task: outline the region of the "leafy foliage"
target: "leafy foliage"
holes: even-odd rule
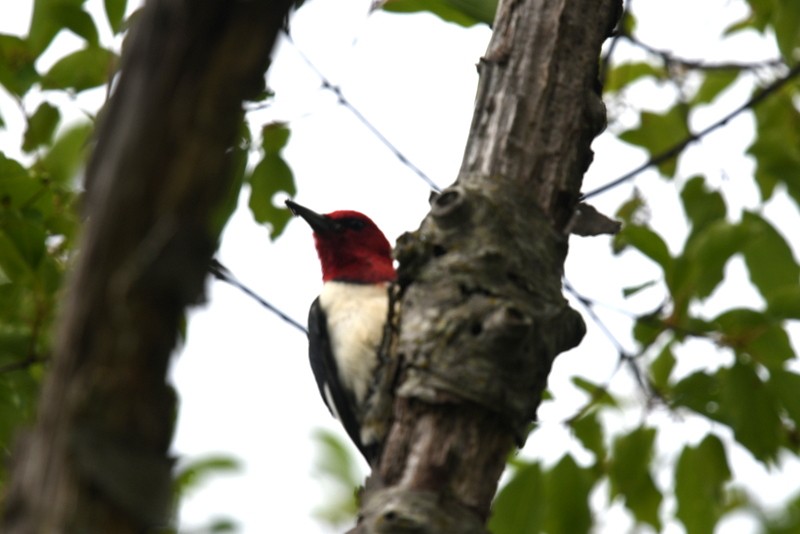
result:
[[[114,35],[125,34],[135,13],[126,19],[128,0],[103,0],[105,19],[97,20],[85,9],[85,0],[34,0],[29,29],[23,36],[0,34],[0,86],[15,100],[24,128],[18,147],[2,147],[0,154],[0,461],[0,487],[6,483],[6,467],[16,431],[32,422],[40,385],[48,367],[51,350],[53,325],[65,275],[73,258],[79,253],[77,237],[80,231],[81,176],[93,143],[94,119],[103,109],[84,109],[62,104],[83,91],[108,85],[119,69],[118,44],[102,42],[100,29],[105,23]],[[293,176],[278,153],[288,139],[288,127],[265,127],[262,137],[264,157],[258,171],[247,172],[252,151],[250,125],[243,120],[239,142],[231,151],[231,169],[237,179],[208,226],[219,236],[238,201],[241,187],[247,176],[256,196],[269,202],[277,190],[294,192]],[[176,473],[175,488],[176,500],[202,483],[210,475],[238,468],[231,458],[213,457],[187,463]],[[276,236],[289,218],[282,210],[266,209],[259,199],[257,219],[271,224]],[[78,37],[82,44],[77,50],[52,50],[51,44],[62,31]],[[235,522],[222,518],[208,527],[211,532],[228,532],[235,529]],[[46,50],[50,59],[39,62]],[[0,116],[0,128],[6,124]]]
[[[642,111],[640,117],[640,125],[636,128],[627,131],[620,134],[620,139],[647,150],[651,157],[665,152],[680,141],[689,136],[687,109],[679,105],[673,107],[664,113],[658,113]],[[658,164],[659,169],[663,175],[670,177],[675,174],[677,162],[675,158],[670,158]]]
[[[612,243],[616,254],[632,248],[652,262],[661,273],[662,286],[650,277],[632,283],[624,292],[627,297],[660,289],[665,290],[664,304],[654,311],[636,317],[632,336],[640,345],[633,368],[644,367],[642,390],[655,405],[662,405],[677,414],[691,413],[730,430],[733,439],[724,439],[715,432],[708,433],[699,444],[683,444],[674,467],[676,516],[689,533],[711,532],[727,512],[745,506],[759,514],[759,504],[746,494],[729,489],[734,476],[728,462],[728,448],[742,447],[765,466],[774,467],[798,451],[798,407],[795,393],[800,387],[796,354],[787,331],[787,319],[797,319],[800,275],[797,258],[782,232],[761,208],[730,209],[723,194],[709,186],[709,176],[696,175],[682,181],[679,199],[689,227],[682,246],[668,246],[664,236],[668,229],[651,225],[648,201],[637,191],[616,213],[625,224]],[[639,126],[620,133],[620,139],[644,149],[652,161],[693,135],[687,126],[696,108],[712,102],[747,74],[749,65],[705,69],[703,62],[679,59],[664,51],[658,60],[610,66],[605,91],[621,94],[639,80],[649,78],[677,86],[677,100],[665,111],[639,110]],[[797,106],[799,86],[788,82],[752,107],[758,131],[748,152],[756,161],[754,178],[764,204],[785,190],[797,204],[800,200],[796,179],[800,174],[800,117]],[[607,462],[612,496],[623,497],[635,520],[661,530],[665,515],[659,504],[668,494],[650,474],[658,429],[641,427],[615,438]],[[784,59],[799,48],[797,26],[777,18],[794,19],[799,11],[795,3],[751,1],[752,15],[728,30],[732,33],[746,29],[774,31]],[[709,315],[702,305],[725,287],[730,264],[734,258],[744,266],[750,283],[762,298],[762,306],[733,306]],[[680,362],[690,357],[683,345],[693,339],[713,341],[728,363],[676,375]],[[602,429],[578,419],[575,436],[593,452]],[[657,164],[663,177],[678,178],[680,155]],[[762,517],[768,532],[778,524],[797,525],[789,506],[786,516],[777,521]],[[623,33],[636,44],[635,25],[628,13]],[[694,80],[693,88],[684,86],[687,68]]]
[[[361,485],[362,476],[357,466],[355,457],[350,453],[347,445],[330,432],[318,430],[312,435],[318,446],[318,454],[314,468],[314,475],[320,482],[329,486],[325,504],[315,509],[314,513],[317,518],[329,524],[338,525],[351,521],[358,511],[358,502],[355,488]]]
[[[213,455],[205,457],[193,459],[180,465],[176,470],[173,482],[173,491],[175,502],[173,509],[173,514],[177,515],[178,505],[181,499],[202,487],[209,478],[224,474],[231,474],[240,471],[241,467],[238,461],[228,456],[220,455]],[[237,524],[233,519],[221,517],[213,519],[204,531],[215,533],[232,532],[237,531]]]
[[[650,208],[660,203],[635,191],[616,213],[625,224],[612,243],[613,252],[636,251],[656,270],[625,284],[624,293],[630,301],[662,291],[661,306],[634,315],[631,335],[637,352],[620,356],[620,367],[633,369],[645,413],[633,427],[610,427],[608,414],[624,411],[628,399],[610,388],[576,375],[571,383],[588,397],[585,406],[565,422],[591,461],[568,452],[549,464],[539,460],[513,460],[508,481],[498,492],[489,526],[494,534],[527,532],[576,533],[592,531],[598,519],[591,498],[607,487],[609,505],[615,500],[641,527],[658,531],[677,521],[690,533],[710,532],[735,508],[752,514],[768,533],[796,532],[800,523],[800,496],[791,499],[780,514],[762,512],[758,500],[735,488],[732,450],[743,450],[764,466],[777,469],[800,451],[800,375],[787,324],[800,319],[800,265],[785,236],[797,229],[780,227],[764,206],[785,193],[796,206],[800,201],[800,86],[795,79],[745,111],[754,118],[755,134],[747,152],[756,167],[751,180],[760,193],[760,202],[743,207],[728,203],[723,186],[709,174],[681,175],[683,153],[658,162],[657,170],[674,185],[687,227],[682,243],[667,238],[665,224],[650,219]],[[66,115],[53,94],[75,94],[105,85],[117,73],[118,50],[100,39],[102,23],[118,36],[130,26],[127,0],[103,0],[105,20],[95,20],[85,8],[85,0],[37,0],[26,36],[0,35],[0,86],[19,103],[25,126],[17,152],[0,152],[0,454],[7,458],[15,430],[32,420],[37,392],[49,360],[55,307],[65,273],[77,249],[79,190],[77,183],[91,145],[92,122],[64,123]],[[695,59],[687,60],[647,48],[644,58],[609,58],[603,85],[614,125],[614,106],[645,82],[674,89],[673,101],[656,109],[623,107],[635,120],[617,127],[617,137],[654,160],[693,135],[697,113],[748,79],[757,95],[761,87],[792,70],[800,47],[800,3],[793,0],[749,0],[750,14],[727,29],[729,35],[752,30],[774,39],[783,63],[751,66],[734,62],[713,68]],[[277,193],[295,194],[293,173],[282,154],[291,136],[288,125],[274,122],[254,130],[243,121],[237,145],[231,147],[231,168],[236,180],[209,225],[218,236],[236,206],[242,183],[250,186],[249,205],[255,219],[279,235],[289,219],[288,211],[274,204]],[[333,483],[332,498],[317,514],[331,524],[348,520],[356,510],[353,488],[362,482],[350,452],[332,436],[319,433],[318,478]],[[386,0],[380,7],[389,12],[427,12],[459,25],[492,24],[497,0]],[[663,448],[661,428],[650,419],[654,406],[675,418],[706,422],[709,429],[699,440],[687,439],[668,451]],[[184,464],[176,475],[176,495],[183,495],[214,474],[235,470],[236,463],[226,458],[207,458]],[[732,264],[741,264],[760,303],[734,303],[710,312],[704,305],[725,289]],[[80,38],[82,45],[40,71],[39,60],[60,32],[68,32]],[[620,38],[640,48],[635,13],[627,12],[619,26]],[[698,341],[719,358],[714,365],[697,364],[687,344]],[[209,530],[222,533],[234,529],[234,522],[221,518]]]
[[[661,528],[661,522],[659,516],[659,509],[662,499],[661,493],[656,486],[650,471],[656,430],[652,428],[639,428],[626,435],[620,436],[615,440],[612,452],[612,461],[610,465],[608,474],[611,485],[611,493],[613,497],[620,496],[624,499],[626,507],[633,513],[637,521],[649,524],[657,530]]]
[[[588,504],[588,497],[598,478],[591,469],[580,467],[571,456],[566,455],[556,465],[549,469],[543,469],[539,463],[518,463],[513,476],[509,483],[499,492],[495,500],[493,515],[489,523],[490,530],[495,534],[520,534],[546,532],[555,534],[580,533],[589,532],[592,524],[592,513]]]
[[[800,86],[794,78],[761,96],[763,88],[796,72],[800,3],[750,0],[751,15],[729,29],[729,33],[751,30],[774,35],[784,61],[738,65],[735,57],[718,65],[649,48],[638,40],[635,14],[627,11],[619,28],[620,38],[647,51],[647,59],[605,58],[604,88],[617,138],[640,149],[675,191],[675,199],[684,212],[673,213],[669,226],[651,216],[662,207],[662,198],[648,198],[636,188],[615,214],[625,224],[611,242],[614,254],[636,251],[651,268],[643,277],[627,280],[622,292],[629,302],[661,292],[657,307],[633,314],[631,337],[637,348],[630,354],[620,353],[618,368],[631,370],[639,391],[633,400],[611,387],[572,373],[571,384],[588,397],[578,411],[564,422],[591,459],[578,464],[571,448],[554,461],[511,459],[508,479],[496,496],[488,528],[494,533],[585,532],[602,527],[597,513],[599,488],[608,488],[607,505],[621,504],[638,529],[659,532],[680,523],[688,533],[713,532],[733,510],[752,516],[766,532],[794,533],[800,524],[800,498],[794,497],[780,514],[764,512],[758,496],[738,486],[732,453],[744,451],[766,469],[777,470],[787,461],[796,462],[800,446],[800,380],[796,352],[787,328],[800,317],[800,270],[795,252],[786,237],[797,232],[772,218],[767,203],[778,197],[789,198],[795,211],[800,200]],[[725,180],[704,172],[683,176],[684,147],[701,136],[693,126],[699,113],[718,103],[729,90],[749,83],[758,103],[743,105],[739,112],[752,115],[757,130],[747,153],[756,165],[750,179],[762,197],[741,206],[726,189],[747,185]],[[656,109],[636,109],[626,98],[644,85],[673,89],[671,102]],[[746,273],[738,285],[749,285],[758,302],[742,301],[735,293],[723,307],[707,305],[729,291],[733,265]],[[704,423],[708,430],[699,438],[666,433],[657,415],[665,413],[677,422]],[[642,412],[635,426],[617,421],[633,405]],[[626,123],[614,124],[616,108],[624,110]],[[677,226],[686,221],[682,240],[674,240]]]
[[[726,510],[726,494],[723,487],[731,476],[723,445],[717,437],[710,435],[695,447],[689,446],[685,447],[678,461],[675,473],[675,492],[678,503],[677,517],[682,521],[688,534],[711,532],[720,518]]]
[[[292,171],[280,154],[281,150],[285,147],[289,138],[290,132],[287,126],[281,123],[266,124],[262,129],[262,139],[261,148],[263,152],[262,158],[247,178],[251,190],[249,206],[257,222],[270,225],[273,239],[279,236],[285,228],[292,216],[291,212],[284,207],[277,207],[273,201],[274,196],[281,191],[292,197],[296,192]]]
[[[108,50],[98,47],[89,47],[70,54],[62,58],[43,75],[41,82],[43,89],[69,89],[79,92],[105,84],[113,70],[117,60],[116,55]]]
[[[429,12],[437,16],[443,20],[467,27],[483,23],[491,26],[493,22],[498,3],[498,0],[383,0],[377,3],[382,10],[398,13],[406,13]]]

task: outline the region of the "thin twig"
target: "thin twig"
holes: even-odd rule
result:
[[[597,305],[595,301],[579,293],[568,281],[564,280],[564,287],[582,306],[590,317],[616,348],[618,355],[618,359],[614,370],[604,385],[598,386],[600,389],[591,400],[563,423],[569,425],[575,422],[587,412],[602,393],[607,392],[611,381],[618,371],[624,366],[628,368],[641,391],[650,401],[655,400],[666,402],[663,396],[646,376],[636,362],[650,346],[644,347],[636,354],[628,353],[595,312],[593,308]]]
[[[610,182],[581,196],[582,201],[614,188],[633,178],[651,166],[655,166],[678,155],[689,145],[701,139],[717,129],[725,125],[738,115],[747,110],[753,108],[800,74],[800,64],[797,64],[785,75],[764,88],[743,104],[719,120],[695,134],[691,134],[660,154],[652,156],[648,161]]]
[[[276,307],[268,302],[236,279],[229,270],[225,267],[216,259],[212,259],[209,267],[209,271],[215,278],[228,283],[239,289],[249,296],[253,298],[263,306],[289,324],[307,335],[309,331],[303,325],[293,319]]]
[[[610,330],[600,318],[594,310],[594,302],[590,299],[582,295],[565,279],[564,282],[564,288],[569,293],[579,302],[592,320],[600,329],[615,347],[618,353],[622,356],[627,356],[628,353],[617,338],[613,334]]]
[[[620,35],[635,45],[649,53],[658,56],[668,65],[676,65],[688,70],[716,71],[723,70],[756,70],[764,68],[772,68],[784,66],[785,62],[780,58],[769,59],[760,61],[744,62],[729,61],[716,63],[711,63],[700,60],[692,60],[675,56],[671,52],[653,47],[641,41],[636,36],[625,33]]]
[[[320,79],[322,83],[322,88],[332,92],[337,98],[338,103],[350,111],[379,141],[391,151],[400,162],[411,170],[425,182],[432,189],[437,192],[441,192],[441,189],[427,174],[414,164],[384,135],[345,97],[340,87],[332,83],[321,71],[302,51],[293,40],[289,32],[283,31],[288,42],[293,45],[298,54],[307,65]]]

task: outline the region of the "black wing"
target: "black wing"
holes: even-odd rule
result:
[[[327,326],[327,319],[317,297],[311,305],[308,321],[309,353],[310,364],[320,392],[321,397],[333,415],[338,417],[350,438],[370,464],[372,454],[371,447],[364,447],[361,441],[360,430],[360,425],[356,416],[353,398],[344,388],[340,379],[337,366],[333,356]],[[334,406],[330,406],[329,401],[333,402]]]

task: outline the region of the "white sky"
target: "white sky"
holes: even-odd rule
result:
[[[240,522],[244,533],[324,531],[309,515],[324,495],[311,473],[316,450],[310,436],[320,426],[344,435],[321,401],[308,364],[305,337],[231,286],[210,282],[207,305],[191,314],[187,345],[176,358],[172,375],[182,401],[174,447],[177,455],[191,457],[221,452],[242,459],[243,473],[217,477],[184,503],[180,516],[185,527],[198,526],[211,517],[228,516]],[[456,177],[469,127],[477,77],[475,64],[488,44],[489,28],[462,29],[427,15],[402,16],[368,12],[369,0],[346,2],[311,0],[296,14],[291,25],[295,43],[371,122],[415,164],[444,187]],[[428,188],[345,109],[300,58],[294,45],[280,44],[268,80],[278,96],[272,106],[255,114],[256,124],[276,120],[288,121],[293,133],[284,154],[296,176],[299,202],[321,212],[351,208],[370,214],[392,241],[404,231],[415,230],[427,211]],[[680,420],[664,412],[645,416],[643,404],[625,370],[614,375],[617,358],[614,347],[585,315],[590,330],[581,347],[557,358],[549,384],[557,400],[541,406],[541,428],[530,438],[523,455],[555,462],[568,449],[584,462],[589,459],[560,423],[586,401],[569,382],[576,373],[601,384],[613,377],[613,390],[630,395],[630,408],[604,421],[610,428],[634,428],[643,418],[666,429],[659,434],[658,484],[671,487],[670,451],[685,441],[698,442],[712,425],[693,417]],[[276,244],[249,216],[246,193],[226,231],[219,257],[240,280],[302,323],[322,282],[308,227],[295,220]],[[682,57],[712,60],[758,60],[777,56],[774,49],[752,33],[722,47],[718,42],[721,29],[744,14],[742,2],[728,0],[648,2],[638,1],[638,34],[654,47],[669,48]],[[639,312],[655,308],[664,294],[656,288],[625,302],[620,289],[658,277],[659,270],[635,253],[612,257],[608,238],[573,238],[565,275],[586,296],[622,309]],[[741,156],[752,135],[752,119],[745,116],[688,150],[679,167],[682,179],[705,171],[714,187],[722,187],[732,211],[757,205],[758,193],[751,181],[753,163]],[[675,195],[676,186],[647,171],[634,182],[651,201],[652,225],[666,235],[671,250],[678,251],[686,229]],[[800,472],[796,461],[769,475],[744,451],[728,449],[737,473],[756,487],[761,502],[778,504],[794,491]],[[586,177],[584,190],[594,189],[644,161],[645,155],[604,135],[595,142],[596,160]],[[752,78],[724,94],[719,105],[693,115],[693,126],[700,129],[748,98]],[[0,110],[9,127],[0,133],[0,150],[17,156],[22,121],[7,95],[0,93]],[[745,283],[718,292],[705,306],[710,314],[735,304],[759,306],[760,296]],[[5,2],[0,19],[0,32],[22,33],[26,27],[32,1]],[[705,364],[721,365],[731,358],[710,354],[711,345],[696,341],[692,357],[681,359],[677,371],[683,375]],[[653,109],[669,105],[670,91],[645,82],[636,93],[637,105]],[[628,318],[612,310],[597,310],[628,350],[633,351]],[[800,227],[797,209],[782,199],[766,210],[784,229]],[[631,525],[618,503],[602,515],[603,532],[621,532]],[[631,193],[630,183],[594,200],[596,206],[610,215]],[[40,62],[40,70],[81,41],[63,34]],[[63,97],[64,109],[94,108],[101,92],[92,90],[75,101]],[[734,279],[747,280],[741,262],[732,262],[728,272]],[[752,531],[752,524],[739,516],[736,532]],[[89,0],[86,7],[95,13],[102,9],[101,0]],[[603,491],[593,498],[599,507],[606,508]],[[681,533],[683,528],[671,523],[664,532]],[[38,100],[25,100],[26,110],[34,110]],[[800,236],[793,235],[794,250],[800,250]],[[730,435],[724,428],[714,426],[721,436]],[[620,53],[636,54],[623,45]]]

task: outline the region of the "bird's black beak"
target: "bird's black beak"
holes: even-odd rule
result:
[[[322,233],[334,231],[336,228],[336,222],[324,215],[318,213],[312,210],[287,199],[285,202],[287,206],[292,212],[296,216],[303,218],[311,227],[316,232]]]

